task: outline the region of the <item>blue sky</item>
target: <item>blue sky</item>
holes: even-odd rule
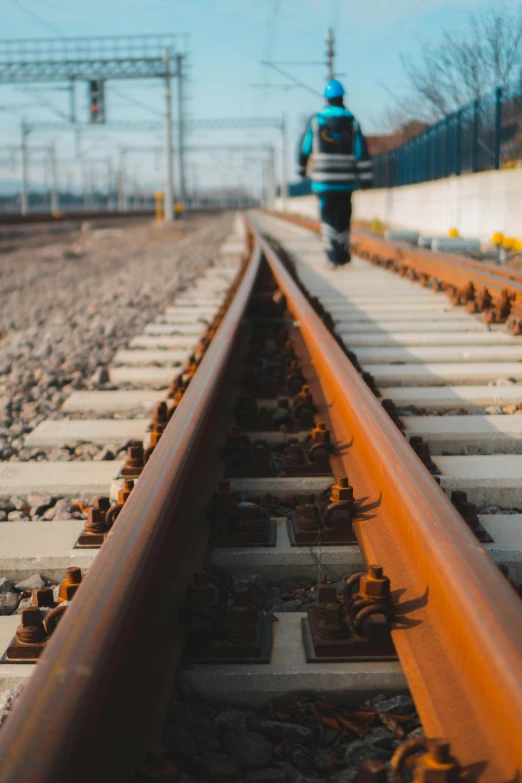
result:
[[[403,93],[405,88],[400,59],[402,52],[415,56],[425,41],[435,41],[443,29],[460,30],[469,12],[487,6],[479,0],[311,0],[91,0],[0,0],[3,39],[55,37],[49,27],[65,36],[118,35],[153,33],[188,33],[190,58],[187,110],[192,117],[279,116],[286,110],[289,120],[291,153],[305,116],[315,111],[322,102],[304,90],[258,89],[254,84],[283,84],[285,79],[261,67],[260,61],[265,55],[274,60],[323,60],[327,27],[334,21],[337,39],[337,67],[348,91],[347,103],[367,132],[381,130],[379,118],[391,92]],[[188,179],[195,173],[199,182],[234,184],[244,179],[260,180],[261,163],[254,157],[192,155]],[[155,115],[132,103],[134,98],[161,113],[163,92],[160,84],[117,83],[130,101],[108,91],[109,117],[116,119],[155,119]],[[43,107],[25,108],[35,97],[0,84],[0,105],[24,105],[14,113],[0,112],[0,145],[18,143],[20,116],[53,120],[53,113]],[[161,144],[161,134],[123,134],[96,131],[97,136],[87,135],[81,142],[88,155],[117,157],[118,144]],[[198,132],[191,137],[192,143],[257,143],[278,142],[277,133],[269,131]],[[131,168],[143,185],[156,186],[161,176],[152,156],[132,155]],[[322,66],[287,66],[292,73],[319,91],[323,88],[326,69]],[[38,88],[38,95],[65,110],[67,97],[63,92]],[[62,157],[74,157],[72,134],[55,137]],[[29,137],[32,146],[47,144],[52,136],[40,132]],[[37,153],[30,171],[35,180],[43,178]],[[16,179],[16,175],[0,163],[0,178]],[[78,95],[79,112],[86,115],[84,87]],[[39,21],[19,7],[19,3],[45,21]],[[67,176],[78,178],[78,173],[71,163]],[[518,0],[505,0],[507,8],[519,5]],[[104,167],[100,162],[100,179]]]

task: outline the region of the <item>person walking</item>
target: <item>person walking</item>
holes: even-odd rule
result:
[[[333,266],[341,266],[351,261],[349,245],[352,204],[352,193],[359,188],[371,187],[373,180],[372,165],[364,136],[356,119],[344,106],[345,90],[339,80],[333,79],[325,86],[326,107],[310,118],[300,143],[298,153],[299,175],[303,178],[309,176],[312,181],[312,190],[319,198],[322,239],[326,246],[326,256]]]

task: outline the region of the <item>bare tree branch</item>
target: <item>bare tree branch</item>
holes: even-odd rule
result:
[[[513,80],[522,81],[522,5],[513,11],[497,0],[481,13],[470,13],[465,31],[461,34],[445,32],[437,44],[423,43],[420,54],[416,59],[403,57],[402,61],[409,87],[408,96],[398,98],[394,96],[392,104],[393,108],[385,118],[388,125],[395,112],[396,123],[400,120],[400,125],[391,125],[395,132],[413,120],[432,122],[454,111],[498,86],[504,86]]]

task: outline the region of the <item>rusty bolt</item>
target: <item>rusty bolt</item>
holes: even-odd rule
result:
[[[376,599],[389,598],[390,594],[390,582],[389,578],[383,575],[383,568],[378,565],[369,565],[367,574],[361,576],[359,591],[362,598],[370,600]]]
[[[245,586],[239,586],[234,591],[234,604],[238,606],[250,606],[251,600],[249,588]]]
[[[240,516],[244,529],[253,533],[256,532],[260,532],[264,531],[266,522],[261,506],[258,503],[250,502],[241,506],[240,507]]]
[[[295,519],[298,530],[302,532],[317,531],[321,526],[319,512],[313,494],[308,500],[310,502],[301,503],[296,507],[295,514]]]
[[[285,450],[283,455],[287,463],[291,465],[303,465],[305,462],[305,457],[303,449],[298,443],[290,443]]]
[[[131,479],[125,479],[123,486],[119,491],[118,496],[118,503],[123,504],[125,503],[134,487],[134,481]]]
[[[93,507],[100,510],[102,513],[106,513],[110,507],[111,503],[109,498],[105,496],[99,496],[94,499]]]
[[[226,618],[226,624],[228,632],[228,637],[230,641],[237,643],[244,643],[256,640],[257,631],[255,622],[253,622],[252,612],[249,607],[233,605],[227,609]]]
[[[168,422],[168,409],[166,401],[162,401],[158,402],[154,409],[151,417],[151,421],[153,425],[164,425],[163,429]]]
[[[339,638],[341,634],[341,624],[340,626],[341,608],[337,602],[327,604],[324,611],[324,618],[318,623],[317,630],[317,637],[323,641],[333,641]]]
[[[330,443],[331,438],[330,435],[330,431],[326,427],[325,422],[318,422],[316,427],[312,430],[311,435],[314,442],[319,443]]]
[[[80,584],[82,579],[81,569],[77,567],[69,567],[66,571],[66,577],[60,584],[58,602],[69,601],[72,599]]]
[[[87,511],[87,519],[84,526],[84,532],[91,534],[104,534],[106,531],[105,519],[106,515],[103,511],[95,507],[90,507]]]
[[[143,441],[136,440],[132,441],[127,451],[127,456],[125,464],[121,472],[121,476],[127,476],[138,475],[142,472],[144,465],[144,454]]]
[[[214,585],[209,582],[207,571],[201,571],[194,574],[192,583],[188,589],[190,600],[190,605],[193,610],[208,607],[213,605],[215,601]]]
[[[457,761],[450,753],[450,746],[447,741],[439,739],[429,739],[427,743],[428,748],[427,752],[419,757],[415,764],[415,780],[421,783],[457,783],[460,779],[460,766]]]
[[[40,610],[37,606],[31,606],[21,610],[21,623],[17,628],[15,633],[17,641],[23,644],[35,644],[44,642],[46,639],[46,635],[41,615]]]
[[[53,608],[55,605],[53,591],[51,587],[41,587],[33,590],[32,599],[32,606]]]
[[[219,483],[218,490],[213,493],[212,506],[221,510],[233,508],[237,503],[237,493],[232,489],[229,481],[224,480]]]
[[[353,487],[350,486],[348,477],[337,477],[337,483],[331,487],[330,496],[330,502],[349,501],[353,501],[354,497]]]
[[[318,623],[324,619],[327,606],[337,602],[336,589],[336,584],[320,584],[317,588],[317,599],[313,607],[314,617]]]

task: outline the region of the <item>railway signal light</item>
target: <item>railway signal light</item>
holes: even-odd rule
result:
[[[89,92],[89,119],[90,123],[105,123],[106,119],[105,114],[105,105],[104,80],[91,80],[88,82]]]

